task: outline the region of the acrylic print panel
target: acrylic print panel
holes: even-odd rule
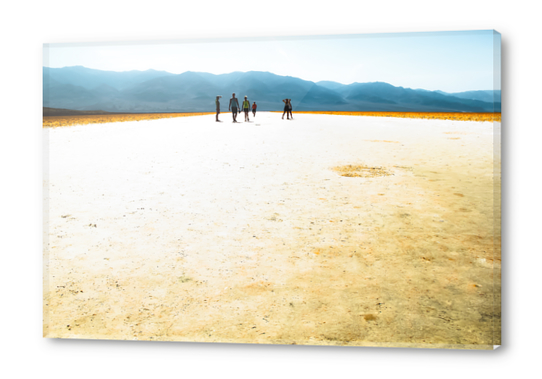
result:
[[[236,343],[491,349],[500,342],[500,35],[495,31],[450,32],[176,41],[61,44],[45,44],[43,69],[44,195],[44,337],[57,338],[223,342]]]

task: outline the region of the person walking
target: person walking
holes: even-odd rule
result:
[[[255,102],[253,102],[252,109],[253,115],[255,118],[257,106]]]
[[[235,93],[233,93],[229,103],[229,107],[228,110],[230,110],[231,108],[233,118],[233,122],[237,122],[236,118],[237,118],[238,109],[239,107],[240,109],[238,100],[235,96]]]
[[[220,110],[220,103],[219,98],[220,100],[221,96],[217,96],[215,101],[216,107],[216,122],[220,122],[219,118]]]
[[[249,117],[250,103],[245,95],[243,103],[243,108],[245,115],[245,122],[247,122],[249,121]]]
[[[285,104],[284,107],[284,111],[282,117],[283,120],[284,118],[285,113],[287,115],[287,119],[289,119],[289,99],[284,99],[282,100]]]
[[[293,119],[292,110],[293,107],[292,106],[291,99],[288,99],[288,106],[290,119],[294,120]]]

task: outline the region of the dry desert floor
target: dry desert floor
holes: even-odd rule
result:
[[[306,114],[294,114],[295,120],[281,120],[281,114],[261,112],[249,123],[232,123],[230,113],[221,114],[222,123],[215,122],[213,115],[44,129],[44,336],[55,338],[120,339],[250,343],[491,349],[500,343],[500,123],[464,121]]]

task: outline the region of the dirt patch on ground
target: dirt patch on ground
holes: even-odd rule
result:
[[[365,141],[372,142],[376,142],[391,143],[399,143],[398,141],[394,141],[382,140],[367,140]]]
[[[336,172],[340,175],[346,177],[358,177],[369,178],[393,175],[390,171],[382,167],[371,167],[363,165],[345,165],[341,166],[336,166],[331,169]]]

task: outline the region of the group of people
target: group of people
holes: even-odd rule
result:
[[[246,95],[240,107],[238,99],[234,92],[229,102],[229,103],[228,111],[232,110],[233,122],[237,122],[237,116],[243,109],[245,116],[245,122],[249,122],[249,112],[251,108],[253,115],[255,118],[257,107],[256,102],[253,102],[252,107]],[[281,101],[285,102],[284,112],[282,118],[284,120],[284,114],[287,114],[287,119],[293,119],[292,110],[291,99],[285,99]],[[220,108],[220,100],[221,96],[217,96],[215,101],[216,107],[216,122],[222,122],[219,120]]]

